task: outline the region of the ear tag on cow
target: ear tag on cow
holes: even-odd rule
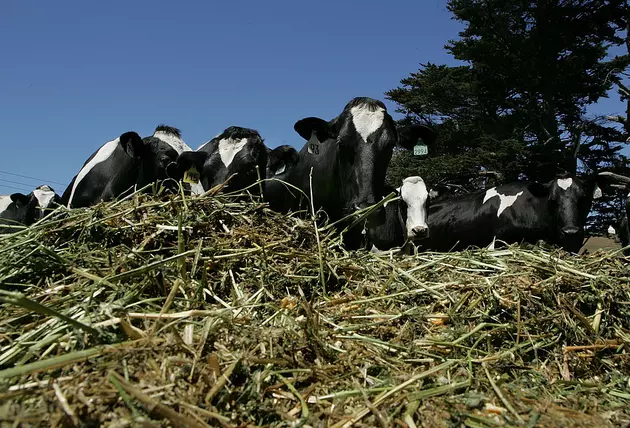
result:
[[[427,145],[422,142],[422,140],[418,140],[417,144],[414,146],[413,151],[414,156],[423,156],[428,154],[428,149]]]
[[[320,143],[314,131],[311,136],[311,137],[307,143],[308,151],[309,154],[319,155],[320,151]]]
[[[192,166],[189,170],[184,173],[183,182],[188,183],[196,184],[199,183],[200,175],[198,171],[196,170],[195,166]]]
[[[598,199],[602,197],[602,191],[600,187],[596,184],[594,190],[593,195],[593,199]]]

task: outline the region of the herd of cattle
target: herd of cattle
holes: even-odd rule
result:
[[[185,144],[178,129],[163,125],[158,126],[152,136],[141,138],[136,132],[127,132],[101,146],[83,165],[60,198],[48,185],[40,186],[27,196],[19,193],[0,197],[0,233],[14,232],[17,225],[30,226],[60,204],[68,209],[88,206],[124,196],[158,181],[170,191],[178,191],[181,182],[189,192],[197,196],[223,183],[225,191],[249,190],[263,192],[263,198],[273,210],[281,212],[323,209],[329,221],[334,222],[377,203],[393,191],[399,196],[373,211],[364,223],[350,229],[344,236],[344,244],[351,249],[387,250],[412,243],[424,249],[444,251],[490,246],[499,241],[509,243],[545,241],[575,253],[581,248],[584,237],[584,226],[594,198],[599,198],[610,181],[619,181],[620,176],[602,173],[580,177],[564,175],[548,183],[516,182],[462,195],[449,195],[430,189],[420,176],[407,177],[395,190],[385,184],[386,173],[395,146],[411,151],[419,141],[430,146],[436,139],[433,129],[423,125],[397,127],[382,102],[364,97],[352,99],[338,116],[328,121],[315,117],[304,118],[295,123],[294,129],[306,142],[300,153],[287,144],[270,150],[256,130],[232,126],[194,151]],[[626,215],[618,232],[624,247],[630,240]]]

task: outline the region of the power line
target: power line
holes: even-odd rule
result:
[[[39,182],[44,183],[50,183],[62,185],[67,185],[64,183],[58,182],[51,180],[46,180],[29,176],[18,174],[0,170],[0,173],[16,176],[33,180],[41,181]]]
[[[8,185],[0,184],[0,187],[8,188],[23,191],[21,192],[25,192],[25,190],[20,188]]]
[[[3,179],[0,178],[0,181],[3,182],[15,184],[19,185],[26,188],[29,188],[34,187],[31,184],[14,181]]]

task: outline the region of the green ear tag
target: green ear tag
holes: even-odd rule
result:
[[[418,140],[417,144],[414,146],[413,151],[414,156],[423,156],[428,154],[428,149],[427,145],[422,142],[422,140]]]
[[[311,136],[311,137],[307,143],[308,151],[309,154],[319,155],[320,151],[320,143],[314,131]]]
[[[193,166],[187,171],[186,171],[183,178],[183,182],[188,183],[196,184],[199,182],[200,176],[199,172],[196,170],[195,166]]]

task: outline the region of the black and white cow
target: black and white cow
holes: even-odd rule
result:
[[[616,233],[622,248],[630,245],[630,230],[629,223],[628,219],[630,215],[630,194],[628,194],[626,201],[625,207],[625,211],[618,223]],[[630,255],[630,249],[624,250],[624,255]]]
[[[403,148],[410,149],[422,138],[428,145],[434,141],[435,135],[431,129],[422,125],[410,125],[397,130],[393,120],[382,102],[370,98],[360,97],[350,101],[339,116],[329,121],[314,117],[299,120],[293,127],[307,142],[299,153],[298,162],[286,176],[286,181],[301,189],[304,195],[310,195],[311,183],[310,175],[312,169],[312,179],[313,203],[316,210],[322,208],[327,214],[329,219],[334,221],[377,202],[384,190],[386,170],[397,142]],[[357,248],[361,246],[361,226],[346,234],[345,243],[348,248]],[[293,210],[310,209],[309,204],[299,195],[292,197],[288,208]],[[375,224],[385,220],[382,209],[380,215],[376,215]]]
[[[385,207],[386,218],[384,223],[367,227],[368,246],[374,252],[389,250],[396,247],[404,248],[407,243],[419,244],[429,237],[430,232],[427,222],[427,208],[429,201],[429,192],[423,179],[417,175],[404,179],[402,185],[396,189],[385,189],[387,194],[394,190],[401,198],[387,203]]]
[[[33,190],[30,194],[15,193],[9,196],[0,196],[0,233],[6,234],[20,230],[20,226],[29,226],[46,216],[56,205],[60,201],[59,197],[49,185],[42,185]]]
[[[154,134],[150,137],[143,139],[135,132],[127,132],[101,146],[86,162],[65,191],[62,197],[62,203],[69,208],[90,206],[102,201],[110,200],[132,192],[136,188],[140,188],[160,180],[164,180],[165,185],[174,186],[168,179],[172,178],[166,169],[174,169],[178,155],[185,151],[191,150],[183,141],[178,129],[164,125],[160,125],[155,130]]]
[[[13,193],[15,194],[4,196],[0,196],[0,234],[6,234],[15,232],[20,230],[20,226],[28,226],[34,223],[37,219],[37,199],[21,193]]]
[[[458,196],[431,205],[429,209],[429,226],[431,234],[427,247],[440,251],[459,250],[472,246],[481,247],[491,245],[495,239],[509,243],[528,242],[534,244],[540,240],[563,247],[566,251],[577,253],[583,244],[584,226],[594,198],[601,197],[601,191],[597,183],[602,177],[592,176],[580,179],[568,175],[545,184],[530,182],[517,182]]]
[[[290,187],[286,182],[292,171],[298,163],[299,159],[299,155],[296,149],[288,145],[282,145],[272,149],[268,149],[267,156],[266,176],[267,180],[264,187],[264,200],[269,203],[270,208],[275,211],[284,212],[288,211],[292,204],[291,199],[293,199],[298,191]]]
[[[267,160],[267,149],[262,138],[256,130],[233,126],[226,129],[220,134],[201,146],[194,152],[188,151],[181,154],[177,160],[177,175],[179,179],[183,178],[185,173],[194,167],[196,172],[200,175],[200,182],[204,189],[208,190],[217,185],[223,183],[230,177],[235,174],[226,185],[225,191],[236,191],[246,188],[256,182],[259,177],[264,180]]]

